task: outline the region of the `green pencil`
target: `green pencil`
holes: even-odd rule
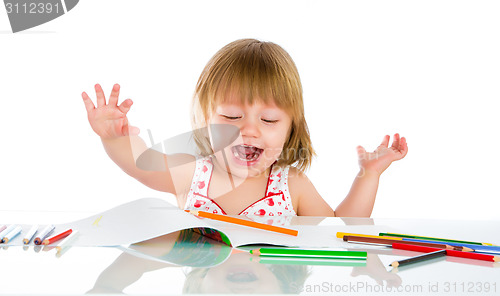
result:
[[[285,265],[303,265],[326,266],[366,266],[366,260],[354,260],[322,258],[310,258],[312,257],[304,258],[293,257],[275,256],[267,256],[263,257],[259,257],[256,261],[262,264]],[[252,258],[249,259],[253,262]]]
[[[250,253],[255,255],[264,256],[274,256],[295,257],[318,258],[343,259],[347,259],[366,260],[367,252],[363,251],[339,251],[315,249],[305,249],[283,248],[261,248],[259,249],[251,250]]]
[[[469,241],[457,240],[438,238],[432,237],[418,236],[401,234],[391,233],[379,233],[379,236],[384,236],[397,237],[408,238],[421,239],[446,242],[458,243],[462,243],[478,245],[484,245],[493,246],[495,245],[489,243],[473,242]]]

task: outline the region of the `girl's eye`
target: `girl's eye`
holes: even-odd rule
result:
[[[229,120],[235,120],[241,118],[240,116],[234,116],[220,115],[223,117]]]
[[[263,119],[261,120],[267,123],[275,123],[279,121],[277,120],[271,120],[267,119]]]

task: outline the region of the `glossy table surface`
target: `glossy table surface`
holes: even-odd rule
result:
[[[25,295],[78,295],[90,293],[107,294],[121,293],[135,295],[179,294],[313,294],[366,295],[402,294],[407,295],[496,295],[500,294],[500,263],[450,257],[442,257],[396,270],[389,266],[391,262],[421,254],[415,252],[396,250],[384,247],[353,245],[353,250],[365,250],[369,253],[366,262],[347,262],[343,261],[313,262],[286,261],[280,262],[265,262],[244,250],[231,248],[213,241],[190,231],[181,231],[129,246],[105,247],[73,247],[61,254],[50,248],[11,246],[0,247],[0,294]],[[470,240],[500,244],[500,221],[465,221],[343,218],[294,217],[290,224],[331,226],[340,225],[358,225],[364,228],[389,226],[405,233]],[[58,215],[59,222],[65,222],[79,215],[83,217],[88,213],[19,213],[0,210],[1,223],[43,223],[49,216],[52,222]]]

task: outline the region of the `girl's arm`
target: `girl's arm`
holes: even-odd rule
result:
[[[390,165],[394,161],[404,158],[409,150],[405,138],[400,138],[399,134],[395,134],[392,146],[388,147],[390,138],[387,134],[377,149],[373,153],[368,153],[361,145],[357,148],[360,167],[360,172],[358,173],[348,194],[335,210],[336,216],[347,217],[369,217],[372,212],[378,188],[380,176]]]
[[[114,162],[126,173],[140,182],[153,189],[165,192],[175,193],[175,187],[174,185],[168,169],[166,155],[156,152],[156,155],[152,156],[150,162],[156,164],[156,170],[144,170],[136,166],[137,158],[147,150],[148,148],[143,140],[138,135],[131,135],[127,136],[122,136],[114,138],[101,138],[102,143],[106,152],[110,158]]]
[[[378,187],[380,175],[373,173],[366,174],[361,171],[356,177],[350,190],[346,197],[337,207],[335,211],[337,217],[370,217],[371,213],[373,209]]]

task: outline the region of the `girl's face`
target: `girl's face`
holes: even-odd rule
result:
[[[225,293],[236,294],[282,294],[279,281],[269,268],[264,264],[259,263],[257,257],[245,252],[238,254],[232,254],[223,264],[210,268],[204,278],[200,279],[200,292],[204,293],[227,294]]]
[[[217,106],[210,119],[208,124],[229,124],[238,127],[240,131],[240,136],[231,144],[223,150],[215,153],[218,164],[232,175],[242,178],[259,176],[277,160],[281,153],[285,142],[289,135],[292,120],[289,114],[284,110],[276,106],[274,102],[266,104],[257,100],[251,105],[240,103],[237,99],[231,100],[225,103],[222,103]],[[226,165],[222,152],[225,152]]]

